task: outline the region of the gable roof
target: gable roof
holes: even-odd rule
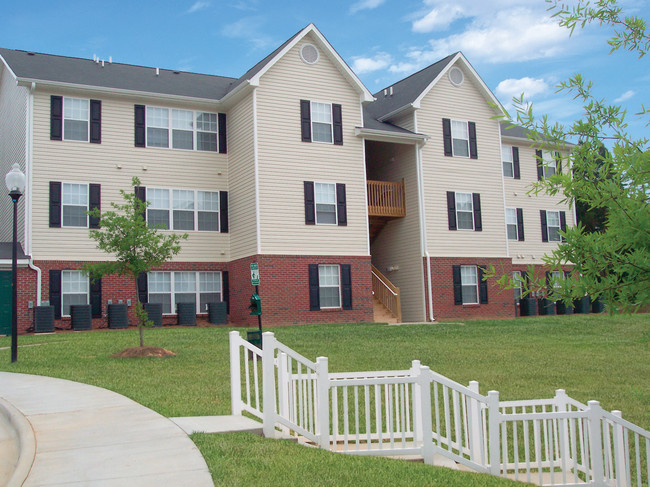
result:
[[[28,82],[48,82],[73,86],[84,86],[188,97],[212,100],[219,100],[224,96],[235,79],[226,77],[163,69],[159,69],[156,75],[156,68],[102,61],[96,62],[90,59],[86,59],[38,53],[0,48],[0,56],[15,75],[18,80]]]

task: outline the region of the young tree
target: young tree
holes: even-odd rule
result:
[[[86,265],[83,269],[93,278],[114,274],[131,277],[137,290],[137,279],[140,274],[148,272],[154,267],[159,266],[168,261],[181,250],[180,241],[187,238],[187,234],[164,234],[149,226],[144,217],[148,203],[142,201],[136,196],[135,188],[141,185],[138,177],[132,177],[133,192],[120,191],[124,202],[120,204],[111,201],[112,210],[102,213],[97,208],[87,213],[92,217],[100,218],[100,230],[90,230],[90,237],[95,240],[99,249],[111,255],[115,260]],[[138,322],[140,347],[144,347],[143,336],[143,328],[148,322],[147,315],[139,299],[135,306],[135,312]]]
[[[558,174],[535,184],[532,193],[563,194],[565,204],[575,202],[578,207],[604,217],[604,227],[596,232],[588,232],[582,224],[566,230],[558,248],[544,258],[545,265],[553,270],[569,263],[575,266],[572,278],[557,284],[553,293],[555,299],[571,300],[587,293],[593,297],[603,296],[612,309],[635,310],[650,304],[650,147],[648,138],[635,140],[628,134],[625,109],[592,96],[591,84],[577,74],[558,86],[559,91],[571,94],[583,104],[583,118],[566,127],[549,123],[547,116],[537,120],[533,113],[533,107],[525,102],[523,96],[514,100],[515,112],[514,123],[527,129],[530,138],[537,147],[563,152],[565,160],[563,165],[573,167],[569,173]],[[614,33],[608,42],[612,52],[622,48],[637,53],[640,60],[649,51],[650,41],[645,19],[624,15],[616,0],[579,1],[572,8],[555,0],[546,0],[560,25],[572,30],[594,22],[614,28]],[[512,280],[502,275],[500,282],[508,287],[515,287]],[[545,288],[548,284],[538,281],[531,284],[532,289]],[[578,142],[570,151],[566,151],[565,140]],[[639,115],[646,118],[649,112],[641,105]]]

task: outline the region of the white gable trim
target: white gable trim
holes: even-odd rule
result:
[[[3,57],[3,56],[0,55],[0,59],[13,78],[17,81],[18,79],[17,77],[9,65]]]
[[[427,87],[422,92],[412,104],[415,108],[420,108],[421,101],[437,83],[443,76],[447,75],[448,71],[458,62],[462,63],[464,67],[468,70],[478,83],[481,92],[485,99],[494,105],[496,110],[504,114],[506,113],[505,110],[500,102],[494,95],[461,52],[458,52],[454,57]]]
[[[325,49],[329,56],[334,59],[339,69],[347,80],[360,94],[361,102],[369,102],[374,101],[374,97],[349,67],[338,54],[324,36],[320,32],[312,22],[297,35],[279,52],[257,73],[250,79],[250,83],[254,86],[258,86],[260,82],[260,78],[288,52],[294,47],[309,33],[313,33],[320,42],[321,47]]]

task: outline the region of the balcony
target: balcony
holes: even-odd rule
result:
[[[404,182],[398,182],[374,181],[368,179],[367,183],[368,201],[368,216],[373,217],[379,217],[398,218],[406,216]]]

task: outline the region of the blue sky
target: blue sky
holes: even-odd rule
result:
[[[567,123],[581,116],[581,108],[569,97],[556,94],[555,85],[577,72],[594,82],[594,94],[627,107],[631,133],[636,137],[647,136],[645,122],[634,115],[643,104],[650,106],[650,55],[639,60],[636,55],[620,51],[609,56],[606,41],[612,32],[596,26],[575,32],[572,38],[549,17],[544,0],[395,0],[309,1],[215,0],[67,1],[36,0],[28,2],[11,2],[4,6],[0,24],[0,46],[4,47],[93,59],[94,55],[117,62],[238,77],[311,21],[316,25],[372,93],[456,51],[462,51],[488,86],[508,109],[512,96],[525,92],[538,114],[548,114],[551,120]],[[650,0],[625,0],[620,3],[627,13],[650,18]]]

